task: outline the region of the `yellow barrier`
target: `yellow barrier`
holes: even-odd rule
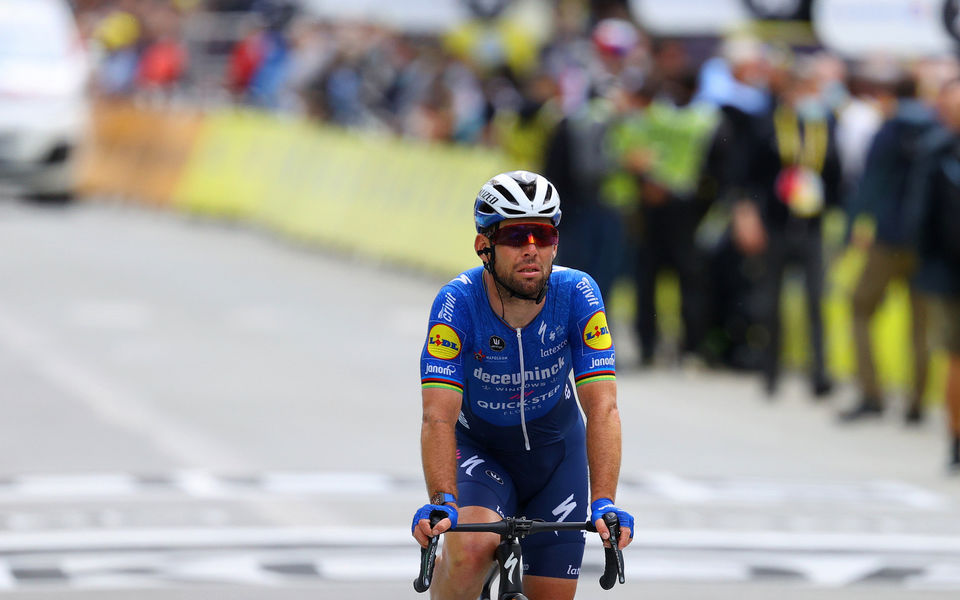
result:
[[[472,199],[485,179],[508,168],[502,155],[489,150],[420,143],[379,136],[363,136],[292,119],[281,119],[254,112],[226,112],[207,119],[190,162],[175,194],[174,204],[188,210],[252,220],[296,238],[313,241],[376,258],[386,258],[450,276],[478,262],[473,250]]]
[[[102,100],[95,103],[92,110],[92,132],[78,169],[78,190],[85,195],[105,195],[162,205],[168,203],[186,162],[202,118],[197,113],[138,107],[127,101]]]

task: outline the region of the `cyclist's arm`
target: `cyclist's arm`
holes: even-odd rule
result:
[[[424,388],[422,392],[423,408],[421,435],[421,449],[423,470],[429,496],[433,496],[437,491],[456,495],[457,487],[455,426],[459,417],[462,395],[459,391],[439,388]],[[426,521],[422,519],[414,536],[424,544],[432,531]],[[435,529],[439,532],[445,531],[451,524],[448,519],[443,519]]]
[[[587,453],[590,473],[591,501],[601,498],[615,499],[621,461],[621,427],[616,398],[616,381],[596,381],[581,385],[577,390],[581,405],[587,418],[586,431]]]
[[[578,389],[578,395],[587,419],[586,428],[587,455],[590,475],[591,503],[602,498],[615,500],[621,462],[621,427],[616,398],[616,382],[600,380],[583,384]],[[619,547],[623,549],[632,542],[631,531],[625,527],[619,541]],[[604,538],[608,529],[601,519],[596,524],[598,532]]]

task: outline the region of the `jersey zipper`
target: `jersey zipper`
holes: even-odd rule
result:
[[[524,357],[522,345],[522,332],[521,328],[516,328],[520,365],[521,384],[520,387],[520,407],[521,425],[524,438],[525,448],[529,452],[531,449],[525,421],[524,403],[525,405],[525,372]]]

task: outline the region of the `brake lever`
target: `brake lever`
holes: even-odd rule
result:
[[[609,538],[610,547],[604,547],[605,559],[605,563],[604,572],[599,581],[602,589],[607,590],[611,589],[618,580],[621,585],[625,582],[624,573],[624,567],[622,551],[619,547],[620,525],[616,513],[608,512],[603,515],[603,519],[609,530],[610,535]]]
[[[440,535],[437,535],[430,538],[427,547],[421,547],[421,553],[420,568],[418,577],[414,580],[413,585],[416,592],[421,593],[425,592],[431,585],[434,569],[437,549]],[[430,524],[431,528],[435,527],[439,522],[448,516],[444,511],[435,511],[430,512]]]

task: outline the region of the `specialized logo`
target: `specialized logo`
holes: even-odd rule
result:
[[[509,582],[513,584],[513,576],[516,570],[519,560],[517,555],[513,553],[511,554],[504,563],[504,567],[507,572]]]
[[[447,360],[451,360],[459,356],[461,349],[461,341],[457,333],[449,326],[442,324],[436,324],[430,330],[428,336],[428,344],[427,349],[429,354],[434,357]]]
[[[505,347],[505,341],[499,336],[494,335],[489,338],[489,345],[491,350],[495,352],[501,352]]]
[[[470,429],[468,422],[463,412],[461,411],[459,415],[458,420],[461,425],[467,429]],[[460,454],[458,449],[457,455],[457,459],[460,459]]]
[[[544,336],[546,332],[547,328],[547,326],[546,321],[542,322],[540,327],[538,331],[538,335],[540,336],[541,344],[544,344]]]
[[[459,467],[465,469],[466,475],[471,476],[473,469],[484,462],[484,459],[480,459],[478,455],[474,455],[463,462]]]
[[[572,494],[552,510],[552,514],[557,517],[557,521],[565,521],[572,511],[576,508],[577,504],[574,500],[574,494]]]
[[[612,347],[612,336],[611,336],[604,311],[598,311],[588,320],[583,332],[583,342],[590,348],[594,350],[605,350]]]
[[[502,477],[497,473],[492,470],[488,469],[484,473],[499,484],[502,485],[504,484]]]

